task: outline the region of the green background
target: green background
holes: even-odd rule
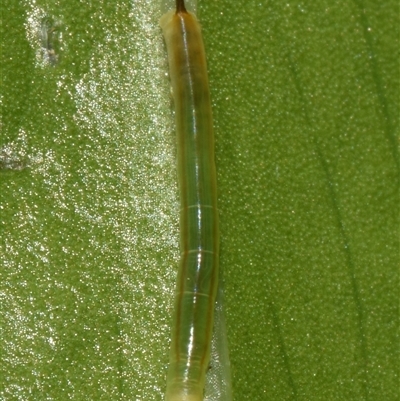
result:
[[[233,377],[234,400],[399,400],[399,210],[399,6],[397,1],[253,1],[199,0],[199,12],[207,52],[215,122],[221,232],[221,264],[224,275],[226,316]],[[161,400],[164,392],[172,295],[179,253],[178,198],[175,167],[174,126],[165,51],[157,22],[160,15],[159,1],[114,2],[97,0],[88,2],[3,0],[1,7],[1,91],[0,196],[1,240],[0,259],[1,333],[0,400]]]

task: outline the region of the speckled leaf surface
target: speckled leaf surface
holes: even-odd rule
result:
[[[398,268],[399,260],[399,5],[394,1],[293,2],[199,0],[198,7],[207,51],[216,130],[221,230],[221,265],[224,271],[226,317],[233,374],[234,400],[399,400]],[[175,160],[174,126],[165,51],[157,22],[160,15],[159,1],[106,2],[28,1],[3,0],[1,7],[0,248],[1,345],[0,400],[161,400],[164,392],[172,297],[179,254],[178,199]]]

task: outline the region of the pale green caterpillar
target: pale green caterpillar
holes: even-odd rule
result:
[[[175,106],[177,141],[178,174],[181,206],[180,224],[182,253],[178,275],[175,300],[169,365],[167,379],[166,401],[227,401],[231,400],[229,367],[222,310],[217,308],[215,329],[214,316],[218,289],[219,269],[219,240],[216,177],[214,154],[214,139],[210,96],[204,48],[200,26],[195,16],[186,10],[183,0],[176,0],[176,10],[167,12],[160,20],[167,48],[171,81]],[[216,366],[210,366],[210,352],[213,344],[213,362]]]

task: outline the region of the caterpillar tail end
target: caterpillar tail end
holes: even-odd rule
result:
[[[178,385],[176,386],[172,386],[166,390],[165,401],[204,401],[204,390],[200,387],[188,389]]]
[[[165,401],[203,401],[203,396],[201,396],[193,394],[167,394],[165,398]]]

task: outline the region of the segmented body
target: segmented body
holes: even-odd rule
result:
[[[169,364],[167,380],[166,401],[203,401],[205,378],[209,363],[215,301],[218,285],[218,218],[216,192],[216,174],[214,158],[214,140],[210,97],[204,48],[200,27],[194,15],[186,11],[182,1],[177,1],[177,10],[166,13],[160,21],[167,47],[170,75],[174,98],[176,119],[178,172],[181,206],[180,226],[181,234],[181,259],[178,273]]]

